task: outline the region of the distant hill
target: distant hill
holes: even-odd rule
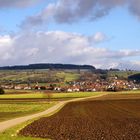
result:
[[[0,70],[21,70],[36,69],[72,69],[70,70],[75,69],[82,69],[89,70],[93,70],[97,69],[93,66],[89,65],[81,65],[67,64],[58,64],[44,63],[39,63],[41,64],[36,64],[22,65],[10,66],[0,67]]]

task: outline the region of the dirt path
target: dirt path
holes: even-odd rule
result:
[[[54,106],[50,108],[45,111],[31,115],[26,116],[17,118],[2,122],[0,122],[0,132],[3,132],[7,129],[14,126],[27,121],[35,118],[40,117],[44,115],[46,115],[52,113],[56,111],[60,108],[64,106],[66,104],[70,102],[80,101],[83,100],[87,99],[100,97],[108,94],[105,94],[107,93],[99,95],[98,95],[90,97],[80,98],[74,99],[67,101],[62,101],[57,104]]]

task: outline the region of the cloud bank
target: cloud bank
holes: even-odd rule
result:
[[[41,12],[36,15],[31,16],[26,18],[21,25],[21,27],[27,28],[28,27],[35,26],[35,27],[44,23],[47,23],[51,21],[55,21],[57,23],[61,23],[59,24],[65,23],[70,24],[76,22],[80,20],[87,19],[92,21],[107,15],[109,14],[111,10],[117,7],[126,7],[130,12],[131,13],[139,18],[140,18],[140,1],[138,0],[59,0],[55,3],[51,3],[44,9]]]
[[[33,5],[38,3],[39,2],[43,1],[41,0],[0,0],[0,8],[21,8]]]
[[[100,38],[105,35],[99,32],[91,36],[85,36],[81,34],[63,32],[61,31],[53,31],[49,32],[31,32],[25,33],[18,35],[12,36],[0,36],[0,58],[1,66],[4,65],[26,64],[33,63],[65,63],[84,64],[88,64],[96,66],[98,68],[120,68],[120,67],[124,69],[127,68],[129,69],[136,68],[140,70],[140,63],[131,61],[133,62],[130,63],[124,59],[128,58],[138,56],[140,55],[140,50],[123,50],[115,51],[104,48],[96,47],[96,44],[100,42],[105,40],[107,38]]]

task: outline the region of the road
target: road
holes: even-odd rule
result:
[[[42,112],[31,115],[26,116],[13,119],[1,122],[0,123],[0,133],[4,132],[5,130],[14,126],[20,124],[29,120],[33,119],[46,115],[53,113],[64,106],[66,104],[70,102],[80,101],[92,98],[102,97],[101,96],[107,95],[106,93],[104,94],[98,95],[89,97],[81,98],[74,99],[66,101],[62,101],[50,108]]]

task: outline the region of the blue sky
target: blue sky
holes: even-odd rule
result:
[[[103,0],[99,0],[95,3],[91,0],[87,0],[87,3],[83,0],[77,0],[77,4],[74,0],[47,0],[49,1],[41,0],[26,0],[23,2],[19,2],[18,0],[14,0],[13,3],[9,0],[1,0],[0,5],[0,50],[3,55],[1,59],[1,65],[16,65],[21,64],[49,62],[52,63],[65,63],[88,64],[94,65],[100,68],[122,68],[122,62],[123,64],[123,69],[140,69],[140,10],[139,1],[137,0],[130,1],[126,0],[120,0],[119,2],[116,0],[108,0],[105,4]],[[52,54],[54,49],[55,58],[47,58]],[[59,49],[65,56],[59,56],[60,52],[56,50]],[[25,60],[24,57],[26,52],[30,53],[25,57],[29,59]],[[20,44],[19,40],[23,40],[23,45]],[[73,53],[69,54],[69,49],[71,49]],[[88,1],[91,4],[95,4],[92,6],[88,5]],[[100,53],[98,58],[95,53]],[[91,17],[95,17],[95,19],[91,21]],[[27,43],[33,40],[35,43]],[[104,65],[105,61],[107,61],[108,65]],[[47,50],[43,53],[41,49]],[[18,53],[14,54],[16,49]],[[46,42],[47,38],[51,39]],[[30,37],[26,38],[27,34]],[[54,39],[55,43],[51,41]],[[83,6],[87,4],[87,7]],[[97,4],[97,7],[93,6]],[[62,46],[58,48],[60,44]],[[82,48],[85,51],[81,51]],[[69,47],[69,46],[74,46],[70,48]],[[62,42],[67,42],[66,44]],[[82,58],[85,57],[85,60]],[[9,48],[11,49],[9,52]]]

